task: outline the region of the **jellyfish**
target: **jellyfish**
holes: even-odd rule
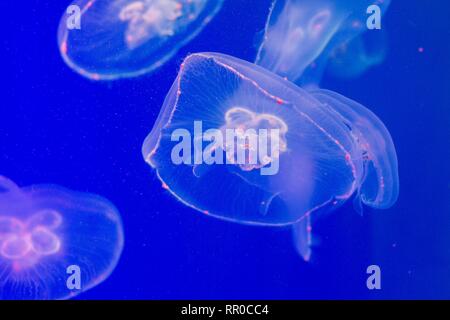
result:
[[[322,214],[336,209],[352,196],[363,204],[378,208],[387,208],[395,202],[398,194],[398,178],[396,152],[389,133],[381,121],[365,107],[336,93],[321,89],[308,92],[274,73],[254,64],[219,53],[195,53],[186,58],[165,100],[161,111],[152,130],[145,140],[142,149],[144,159],[155,171],[163,186],[182,203],[206,215],[243,224],[273,226],[295,226],[296,242],[299,252],[307,261],[310,257],[311,223]]]
[[[83,76],[95,80],[111,80],[119,78],[134,77],[153,71],[161,66],[171,58],[183,46],[196,36],[215,15],[221,7],[224,0],[77,0],[69,7],[80,9],[66,12],[60,22],[58,33],[58,42],[61,55],[68,66]],[[78,24],[74,22],[78,17]]]
[[[374,57],[368,55],[361,39],[354,40],[367,29],[367,22],[373,10],[379,11],[380,17],[387,9],[391,0],[351,0],[347,1],[325,0],[274,0],[267,21],[263,38],[259,47],[255,63],[279,75],[304,86],[309,85],[317,85],[322,77],[328,61],[345,52],[350,57],[342,68],[335,68],[337,76],[344,74],[348,76],[359,75],[370,67],[379,63],[379,59],[384,57],[381,48]],[[376,33],[381,33],[381,30],[372,30]],[[345,73],[350,68],[353,72]]]
[[[107,279],[115,268],[122,252],[124,237],[120,215],[115,207],[108,201],[96,195],[74,192],[55,185],[37,185],[21,188],[7,178],[0,176],[0,300],[35,299],[68,299],[94,287]]]
[[[343,42],[331,51],[326,66],[325,73],[329,74],[336,78],[343,79],[351,79],[360,77],[371,68],[382,64],[387,56],[387,36],[384,29],[378,32],[367,32],[349,41]],[[305,72],[305,76],[302,80],[307,83],[317,82],[313,79],[321,78],[314,72],[314,68],[309,67]]]

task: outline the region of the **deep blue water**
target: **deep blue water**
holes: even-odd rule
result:
[[[68,3],[61,1],[1,1],[0,10],[4,16],[1,31],[0,173],[23,185],[52,182],[71,189],[99,194],[111,200],[122,214],[126,236],[124,252],[117,268],[108,280],[78,297],[82,299],[108,298],[123,299],[185,299],[246,298],[250,299],[353,298],[450,298],[450,199],[449,195],[450,45],[450,3],[443,1],[393,1],[382,26],[389,32],[389,51],[385,62],[357,79],[344,81],[326,77],[321,86],[347,96],[371,108],[385,123],[394,140],[399,159],[400,199],[390,210],[366,210],[361,218],[350,203],[317,223],[313,229],[321,244],[314,249],[312,262],[304,263],[294,250],[289,228],[249,227],[208,218],[178,203],[164,190],[141,155],[142,142],[151,129],[167,92],[176,76],[181,61],[189,52],[218,51],[251,61],[255,54],[254,37],[263,27],[270,0],[225,0],[223,9],[204,31],[161,69],[149,76],[109,83],[91,82],[72,72],[60,59],[56,38],[58,22]],[[371,264],[380,265],[382,273],[382,291],[369,291],[366,287],[366,267]]]

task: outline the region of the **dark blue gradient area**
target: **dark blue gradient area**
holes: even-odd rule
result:
[[[322,79],[319,86],[339,93],[371,109],[386,125],[394,141],[399,163],[400,191],[398,200],[392,208],[385,210],[366,208],[360,216],[350,201],[314,225],[315,240],[311,262],[304,262],[292,244],[291,227],[259,227],[232,223],[205,216],[175,200],[161,185],[154,172],[142,159],[141,146],[158,115],[164,99],[180,69],[180,64],[189,53],[215,51],[252,62],[256,54],[255,35],[264,28],[271,1],[226,0],[214,19],[167,63],[151,75],[112,82],[97,82],[81,77],[66,66],[60,56],[56,34],[61,15],[69,4],[62,1],[29,1],[22,2],[1,1],[0,9],[6,15],[1,30],[0,174],[8,177],[20,186],[49,183],[63,186],[72,190],[97,194],[110,200],[121,214],[126,240],[122,256],[115,270],[107,280],[81,295],[76,299],[313,299],[450,298],[450,253],[449,162],[450,76],[448,35],[450,30],[448,16],[450,4],[444,1],[434,1],[424,4],[418,1],[392,1],[383,18],[382,28],[388,32],[382,43],[366,54],[372,59],[383,58],[381,63],[356,61],[360,69],[345,68],[356,65],[341,51]],[[373,264],[379,265],[382,273],[382,289],[370,291],[366,288],[367,267]],[[361,45],[356,37],[346,51],[355,57]]]

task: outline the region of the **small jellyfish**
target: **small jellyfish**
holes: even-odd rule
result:
[[[0,300],[35,299],[68,299],[105,281],[116,267],[122,251],[124,239],[121,219],[115,207],[108,201],[98,196],[70,191],[54,185],[35,185],[21,189],[7,178],[0,176]]]
[[[259,48],[255,63],[283,77],[302,85],[317,85],[321,79],[327,65],[328,60],[347,47],[355,37],[367,30],[366,21],[370,16],[367,12],[370,5],[376,5],[380,10],[380,15],[384,13],[390,4],[390,0],[350,0],[346,1],[328,0],[275,0],[271,8],[266,25],[264,35]],[[363,65],[351,67],[355,69],[365,70],[372,65],[376,64],[377,60],[362,59],[353,59],[351,63]],[[352,57],[365,54],[364,47],[359,47],[360,43],[355,44]],[[374,30],[379,34],[380,30]]]
[[[196,53],[186,58],[175,81],[166,98],[158,119],[143,145],[143,157],[155,170],[164,187],[181,202],[205,214],[239,223],[270,226],[295,225],[296,241],[300,254],[308,261],[310,253],[311,221],[319,213],[335,209],[353,195],[366,205],[379,208],[389,207],[395,202],[398,194],[398,178],[396,153],[391,137],[381,121],[365,107],[336,93],[324,90],[306,91],[279,76],[256,65],[233,57],[217,53]]]
[[[152,71],[160,67],[174,55],[183,46],[196,36],[221,8],[223,0],[75,0],[71,6],[79,9],[64,14],[59,25],[58,40],[60,52],[65,62],[74,70],[84,76],[94,80],[110,80],[121,78],[138,76]],[[79,13],[79,26],[75,27],[74,20]]]
[[[345,79],[350,79],[359,77],[372,67],[377,66],[383,63],[387,54],[387,45],[386,32],[382,30],[379,32],[367,32],[349,41],[344,42],[339,45],[330,52],[329,59],[326,66],[326,73],[331,75],[336,78]],[[308,78],[318,78],[317,74],[313,70],[310,65],[307,69],[303,81],[308,83]]]

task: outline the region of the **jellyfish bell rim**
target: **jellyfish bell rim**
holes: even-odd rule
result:
[[[21,187],[12,180],[7,177],[0,174],[0,196],[5,197],[9,197],[10,203],[14,202],[19,203],[23,206],[26,202],[25,196]]]
[[[186,201],[179,196],[172,190],[169,188],[163,188],[166,190],[177,200],[184,205],[198,212],[204,216],[213,218],[219,220],[232,223],[237,223],[242,225],[262,227],[288,227],[296,224],[304,219],[308,214],[308,213],[298,218],[297,220],[289,222],[270,223],[266,223],[259,221],[248,220],[240,219],[236,219],[230,218],[226,216],[215,214],[205,209],[201,209]],[[168,186],[161,177],[157,169],[155,169],[157,177],[162,184]]]
[[[3,188],[4,192],[0,189],[0,193],[7,192],[16,191],[20,190],[20,187],[14,182],[10,179],[5,176],[0,174],[0,188],[1,188]]]
[[[79,66],[71,59],[67,53],[67,42],[69,31],[66,26],[66,19],[67,15],[65,11],[61,17],[58,26],[57,35],[57,39],[58,50],[63,60],[71,70],[87,79],[95,81],[111,81],[139,77],[145,75],[150,75],[169,61],[174,58],[181,48],[185,46],[200,34],[205,26],[213,19],[222,8],[224,0],[214,0],[213,9],[207,16],[205,16],[195,29],[177,42],[179,45],[174,47],[170,50],[160,59],[148,66],[134,71],[114,73],[91,72]],[[75,0],[70,3],[70,5],[85,3],[83,4],[81,12],[81,17],[95,2],[103,0]]]
[[[117,80],[121,80],[140,77],[145,75],[149,75],[161,67],[175,56],[178,50],[173,51],[165,57],[151,65],[149,67],[143,68],[133,72],[113,73],[108,74],[104,73],[100,73],[90,72],[80,67],[65,53],[63,49],[64,45],[58,43],[60,55],[63,60],[69,67],[73,72],[82,76],[87,79],[94,81],[103,81],[105,82]],[[58,42],[59,42],[59,37],[57,38]]]
[[[369,200],[365,195],[363,191],[368,178],[367,175],[362,175],[357,192],[357,197],[367,206],[379,209],[387,209],[393,206],[396,202],[399,196],[400,188],[398,169],[398,159],[397,154],[392,136],[381,119],[373,112],[368,108],[358,102],[331,90],[323,89],[316,89],[309,91],[313,96],[320,101],[324,98],[334,101],[335,106],[342,105],[346,110],[334,108],[332,109],[344,119],[354,123],[351,119],[354,115],[354,109],[359,109],[358,116],[362,117],[374,126],[369,134],[361,133],[364,142],[371,141],[372,136],[376,142],[375,134],[380,135],[387,151],[379,155],[379,153],[370,153],[376,158],[370,161],[365,165],[372,164],[376,169],[375,163],[383,163],[388,165],[388,170],[375,169],[375,173],[377,177],[377,192],[376,196],[373,200]],[[356,123],[353,127],[358,131],[362,131]],[[386,197],[385,189],[391,190]],[[386,188],[386,183],[389,183],[389,188]],[[365,149],[361,146],[360,151]]]

